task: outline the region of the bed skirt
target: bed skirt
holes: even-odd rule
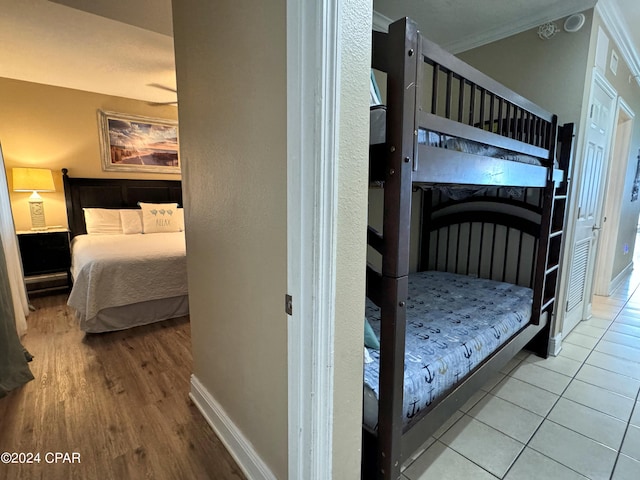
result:
[[[99,311],[96,316],[88,319],[76,310],[76,317],[79,321],[80,329],[88,333],[101,333],[126,329],[188,315],[189,311],[188,295],[142,302],[123,306],[106,308]]]

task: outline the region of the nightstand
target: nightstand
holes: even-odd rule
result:
[[[18,239],[27,289],[31,293],[52,293],[62,290],[68,290],[71,285],[70,267],[71,263],[69,231],[65,229],[51,229],[39,231],[18,231]]]

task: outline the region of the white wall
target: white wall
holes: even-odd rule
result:
[[[362,416],[363,368],[363,342],[365,287],[368,171],[369,129],[369,83],[371,48],[371,26],[372,10],[371,3],[366,0],[345,0],[339,5],[342,15],[340,89],[340,132],[338,168],[337,270],[336,295],[334,405],[333,479],[359,479]]]

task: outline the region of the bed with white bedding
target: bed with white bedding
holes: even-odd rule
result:
[[[76,236],[72,242],[72,269],[73,285],[68,304],[75,309],[82,330],[94,333],[128,328],[188,314],[185,238],[183,232],[145,234],[96,234]],[[162,308],[157,312],[158,305],[151,302],[160,302]]]
[[[189,314],[188,299],[183,210],[179,208],[182,204],[182,186],[179,180],[92,178],[69,177],[67,168],[62,170],[68,221],[72,242],[72,276],[74,283],[67,303],[75,310],[82,330],[93,333],[121,330]]]

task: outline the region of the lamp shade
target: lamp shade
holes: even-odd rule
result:
[[[55,190],[52,173],[50,169],[38,168],[19,168],[17,167],[12,169],[13,173],[13,190],[19,192],[54,192]]]

